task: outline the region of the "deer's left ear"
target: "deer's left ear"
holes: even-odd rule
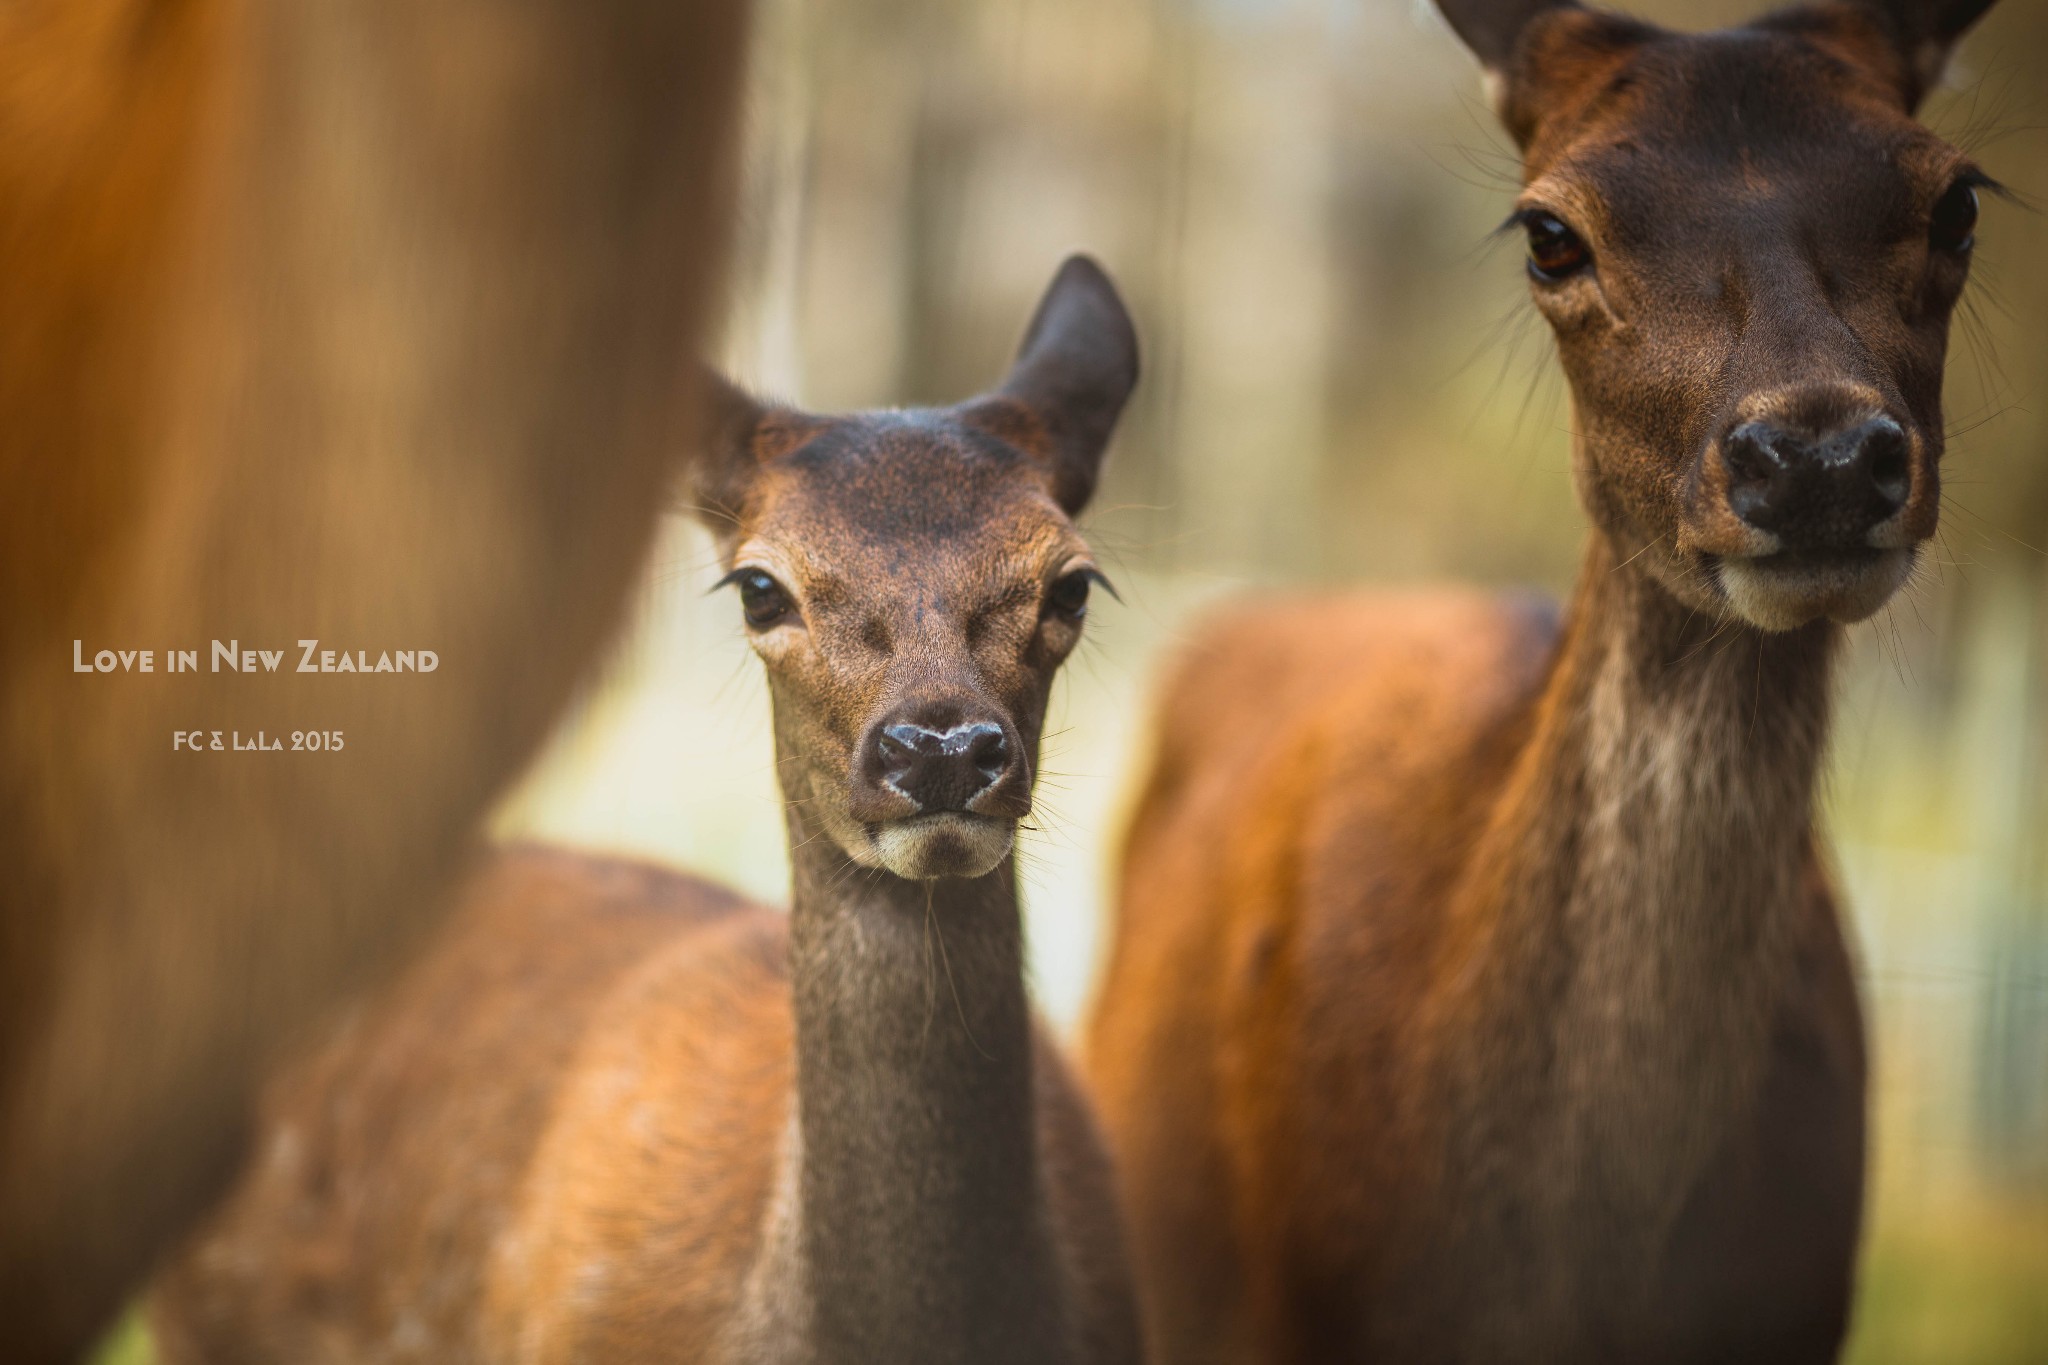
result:
[[[1092,495],[1105,449],[1139,375],[1138,344],[1133,323],[1108,275],[1092,259],[1076,254],[1064,262],[1037,308],[1009,374],[993,395],[966,404],[958,411],[961,418],[1029,452],[1048,466],[1054,498],[1071,514],[1078,513]]]
[[[1907,76],[1903,94],[1909,110],[1917,107],[1926,94],[1938,84],[1956,42],[1991,6],[1995,0],[1846,0],[1849,7],[1873,19],[1896,50]]]

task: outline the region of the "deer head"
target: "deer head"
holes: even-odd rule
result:
[[[1992,0],[1835,0],[1780,12],[1738,29],[1681,35],[1560,0],[1441,0],[1446,17],[1483,63],[1493,104],[1523,153],[1523,188],[1513,220],[1528,234],[1531,293],[1552,327],[1576,403],[1578,493],[1620,560],[1633,560],[1687,605],[1780,631],[1823,617],[1846,623],[1871,615],[1909,578],[1920,546],[1936,530],[1943,437],[1941,386],[1950,317],[1968,273],[1983,172],[1912,116],[1954,42]]]
[[[761,404],[727,385],[715,433],[693,490],[737,587],[750,643],[767,668],[773,699],[780,779],[796,821],[831,838],[854,862],[914,879],[987,874],[1010,852],[1017,821],[1029,813],[1041,726],[1055,670],[1079,642],[1092,584],[1106,583],[1072,521],[1092,494],[1101,457],[1138,373],[1135,330],[1108,277],[1091,261],[1077,256],[1065,262],[1041,303],[1010,374],[995,392],[954,407],[827,418]]]

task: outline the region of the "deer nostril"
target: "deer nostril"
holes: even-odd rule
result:
[[[1775,443],[1778,433],[1760,423],[1748,423],[1731,432],[1724,445],[1730,472],[1736,479],[1745,481],[1768,480],[1780,463]]]
[[[911,765],[921,748],[920,739],[937,738],[931,732],[915,725],[897,724],[884,727],[878,737],[877,746],[885,773],[901,772]]]
[[[1872,484],[1880,498],[1893,509],[1902,506],[1910,497],[1911,483],[1908,444],[1903,432],[1888,419],[1874,423],[1862,443],[1861,457]]]
[[[1731,509],[1746,522],[1761,525],[1769,519],[1785,469],[1785,458],[1778,445],[1784,434],[1764,423],[1750,422],[1738,427],[1723,440],[1722,451],[1728,475],[1727,499]]]
[[[1009,765],[1009,748],[1006,735],[1000,726],[992,724],[982,724],[970,728],[976,732],[968,741],[966,752],[970,761],[989,782],[994,782],[1003,776]]]

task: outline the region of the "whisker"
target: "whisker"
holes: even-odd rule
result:
[[[945,944],[943,923],[933,919],[941,960],[961,1024],[971,1043],[986,1060],[994,1061],[994,1057],[978,1042],[968,1021],[950,965],[949,955]],[[930,905],[930,889],[928,885],[928,910]]]

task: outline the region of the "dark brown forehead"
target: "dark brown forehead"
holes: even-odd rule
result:
[[[941,410],[916,410],[825,422],[800,446],[763,467],[745,514],[742,541],[772,544],[798,568],[840,579],[856,592],[865,582],[906,581],[924,573],[1000,572],[1006,565],[1034,566],[1040,558],[1080,544],[1068,520],[1052,498],[1044,468],[1023,452]]]
[[[1885,157],[1931,137],[1898,103],[1895,74],[1884,52],[1855,27],[1785,20],[1703,34],[1676,34],[1630,26],[1617,30],[1601,19],[1579,12],[1558,17],[1538,36],[1536,58],[1549,75],[1539,83],[1527,169],[1537,175],[1584,144],[1626,144],[1672,167],[1726,165],[1732,156],[1788,167],[1827,159]]]

